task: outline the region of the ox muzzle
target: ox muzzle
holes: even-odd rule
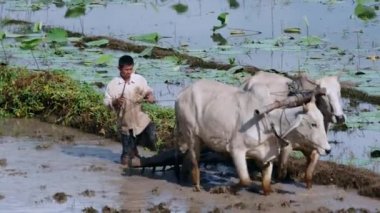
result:
[[[338,115],[340,116],[336,115],[335,114],[335,119],[337,124],[341,124],[345,123],[345,116],[343,115]]]

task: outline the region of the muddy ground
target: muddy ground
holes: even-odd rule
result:
[[[303,182],[293,181],[272,184],[275,192],[268,196],[263,196],[258,180],[250,189],[242,189],[236,195],[228,193],[220,193],[216,190],[194,192],[189,184],[177,184],[173,171],[168,169],[165,173],[159,170],[153,174],[148,169],[142,175],[140,170],[126,170],[118,164],[121,148],[120,143],[100,137],[80,132],[76,130],[40,122],[36,120],[17,120],[13,119],[0,121],[0,210],[4,212],[158,212],[255,212],[259,211],[268,212],[380,212],[380,200],[359,195],[357,190],[350,189],[344,190],[341,185],[316,185],[310,190],[305,190]],[[233,169],[222,164],[202,166],[202,180],[204,187],[231,184],[237,181]],[[144,155],[154,154],[141,149]],[[316,175],[318,180],[322,174],[318,171]],[[331,178],[333,174],[326,174],[327,179]]]

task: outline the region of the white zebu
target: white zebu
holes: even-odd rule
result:
[[[277,101],[281,101],[289,97],[288,95],[296,90],[297,91],[313,90],[317,86],[319,86],[326,89],[326,95],[320,96],[317,97],[317,106],[324,116],[324,120],[325,130],[328,130],[329,123],[344,123],[345,118],[341,104],[341,94],[340,92],[341,88],[338,80],[338,76],[332,76],[324,77],[315,81],[316,82],[309,80],[304,74],[293,80],[278,74],[271,73],[260,71],[243,83],[242,88],[247,91],[253,91],[257,87],[262,88],[262,86],[266,87],[272,98]],[[310,149],[310,147],[303,147],[293,143],[291,145],[282,150],[280,159],[279,170],[279,177],[282,178],[286,176],[287,167],[286,166],[289,155],[293,149],[302,151],[307,159],[307,167],[305,173],[305,180],[307,189],[312,187],[312,178],[315,167],[319,158],[319,154],[314,149]],[[296,88],[291,89],[292,86]]]
[[[246,158],[254,159],[263,166],[262,172],[263,176],[262,181],[264,195],[271,193],[270,183],[272,171],[272,161],[279,155],[283,140],[293,141],[298,140],[304,142],[304,146],[310,146],[323,155],[331,151],[323,124],[323,117],[313,101],[304,106],[281,109],[274,109],[265,116],[258,114],[256,110],[266,106],[265,98],[270,98],[268,94],[263,94],[243,91],[239,88],[208,80],[200,80],[185,89],[179,94],[175,103],[176,123],[180,138],[178,142],[182,152],[188,151],[192,166],[192,178],[196,190],[200,191],[200,181],[198,164],[200,148],[202,144],[217,152],[227,153],[231,155],[239,177],[241,185],[246,186],[252,184],[248,172]],[[274,129],[270,128],[272,122]],[[279,135],[282,139],[276,136]]]

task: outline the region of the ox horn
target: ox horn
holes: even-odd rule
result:
[[[303,105],[303,109],[304,113],[306,113],[310,110],[309,109],[308,105],[304,104]]]

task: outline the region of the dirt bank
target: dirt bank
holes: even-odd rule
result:
[[[120,144],[100,137],[80,132],[76,130],[48,124],[33,120],[9,120],[0,122],[1,131],[0,142],[0,180],[1,184],[0,193],[0,209],[9,212],[79,212],[83,211],[90,212],[96,211],[103,212],[117,211],[124,212],[249,212],[255,211],[276,212],[328,212],[335,211],[348,212],[349,208],[371,212],[380,212],[379,200],[361,196],[354,190],[345,190],[334,185],[323,186],[317,184],[310,190],[306,190],[301,182],[277,183],[273,185],[275,192],[269,196],[262,196],[258,181],[251,188],[240,190],[236,196],[228,193],[193,192],[191,186],[177,184],[172,171],[151,173],[148,169],[144,174],[140,174],[140,170],[126,171],[118,163],[120,148]],[[202,169],[202,179],[204,186],[209,185],[229,184],[237,181],[232,168],[228,168],[221,165],[211,165]],[[145,155],[153,154],[141,150]],[[317,178],[321,175],[318,169]]]

